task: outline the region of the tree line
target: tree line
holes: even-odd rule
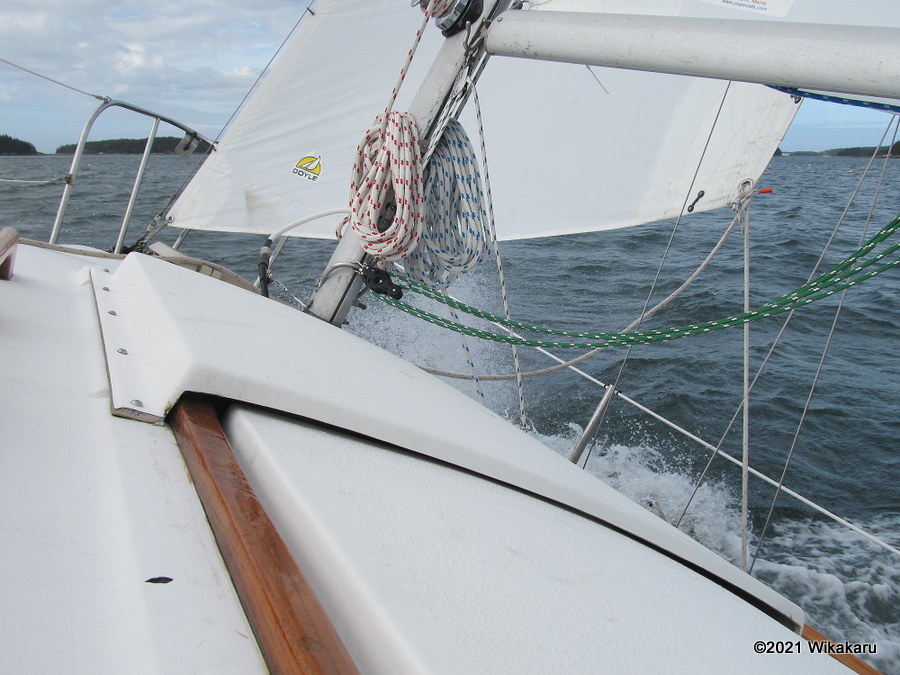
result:
[[[115,139],[96,141],[88,141],[85,145],[84,154],[143,154],[148,138],[143,139]],[[18,139],[8,135],[0,135],[0,155],[35,155],[39,154],[32,143]],[[174,137],[157,137],[152,146],[151,152],[155,154],[171,154],[182,139]],[[58,147],[54,153],[58,154],[74,154],[77,144],[66,144]],[[205,153],[208,149],[208,144],[202,141],[197,151]]]
[[[84,154],[143,154],[148,138],[142,139],[114,139],[85,142]],[[151,154],[171,154],[183,139],[175,137],[156,137],[152,145]],[[56,150],[56,154],[74,154],[77,144],[60,145]],[[205,152],[208,148],[208,144],[201,142],[198,151]]]
[[[31,155],[38,154],[34,145],[28,142],[6,135],[0,135],[0,155]]]
[[[877,148],[874,146],[861,147],[839,148],[827,150],[819,152],[809,151],[799,151],[791,152],[792,155],[805,156],[825,156],[866,158],[875,155],[882,157],[888,155],[891,157],[900,157],[900,140],[891,146],[881,146]]]

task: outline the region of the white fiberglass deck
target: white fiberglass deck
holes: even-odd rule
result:
[[[269,413],[236,405],[225,417],[225,428],[245,471],[292,552],[309,575],[352,656],[369,671],[391,673],[700,673],[845,672],[841,665],[827,657],[802,654],[758,655],[752,650],[755,640],[790,642],[799,647],[803,641],[730,592],[647,547],[571,511],[453,467],[380,444]]]
[[[251,673],[265,670],[170,429],[110,416],[109,383],[88,268],[115,268],[119,261],[80,257],[20,245],[11,281],[0,281],[0,496],[2,500],[0,574],[5,580],[0,596],[1,672],[12,673]]]

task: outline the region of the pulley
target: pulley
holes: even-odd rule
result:
[[[483,0],[454,0],[451,7],[441,16],[436,19],[435,23],[445,37],[449,37],[463,30],[468,22],[473,22],[481,15],[483,7]],[[420,5],[427,5],[429,0],[413,0],[413,6]]]
[[[449,37],[463,30],[468,22],[474,22],[481,14],[483,6],[482,0],[456,0],[453,6],[446,15],[436,20],[436,25],[442,32],[445,37]]]

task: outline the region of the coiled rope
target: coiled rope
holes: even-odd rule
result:
[[[375,296],[392,306],[444,328],[482,339],[503,343],[548,348],[566,348],[587,349],[610,346],[626,346],[674,340],[691,335],[703,334],[790,311],[824,298],[851,287],[900,264],[900,257],[884,260],[900,251],[900,243],[891,244],[879,252],[872,253],[878,245],[884,243],[900,229],[899,215],[855,252],[827,271],[794,291],[749,311],[721,319],[672,328],[620,333],[564,331],[506,319],[472,307],[409,279],[399,280],[402,287],[475,317],[491,321],[505,327],[543,334],[587,340],[590,342],[571,342],[528,339],[510,335],[503,335],[444,319],[424,310],[382,295]]]
[[[485,258],[487,236],[485,221],[487,214],[482,204],[483,192],[477,158],[466,132],[458,121],[450,120],[429,161],[424,188],[424,220],[426,227],[419,246],[409,254],[404,264],[405,273],[415,281],[435,289],[444,289],[461,274],[478,265]]]
[[[410,114],[386,111],[375,120],[357,150],[357,157],[354,163],[352,177],[349,221],[353,230],[359,237],[365,252],[385,262],[396,261],[408,255],[419,243],[423,227],[423,181],[419,137],[415,122]],[[396,212],[389,226],[379,225],[379,217],[392,196],[396,204]]]
[[[427,4],[419,3],[425,15],[384,113],[378,117],[358,147],[351,185],[350,213],[337,230],[339,237],[348,223],[361,242],[364,251],[378,260],[381,266],[402,260],[404,271],[412,281],[435,290],[443,290],[462,273],[479,264],[485,257],[488,238],[494,242],[495,254],[500,271],[505,310],[508,317],[508,306],[488,193],[488,211],[481,205],[484,197],[477,157],[463,128],[457,121],[441,118],[436,128],[444,128],[436,144],[432,137],[428,154],[428,171],[425,175],[418,128],[412,115],[391,111],[429,19],[446,15],[452,8],[453,0],[431,0]],[[477,392],[483,396],[465,338],[460,334]],[[465,85],[475,89],[472,81],[458,76],[450,100],[455,100]],[[517,376],[521,427],[526,428],[521,376]],[[517,374],[520,369],[514,345],[513,353]],[[460,324],[453,311],[449,323]],[[450,111],[450,104],[444,106],[445,115]]]
[[[378,116],[358,146],[351,179],[350,213],[337,230],[338,238],[348,222],[359,237],[366,252],[383,262],[393,262],[406,256],[419,245],[423,227],[423,166],[420,148],[419,130],[414,119],[409,113],[392,111],[392,109],[430,18],[446,16],[452,6],[452,0],[431,0],[420,5],[424,16],[384,112]],[[393,198],[397,208],[391,223],[379,222],[380,215]]]
[[[461,124],[454,120],[448,121],[430,156],[427,171],[424,166],[419,129],[412,114],[392,110],[429,19],[446,15],[452,8],[453,0],[432,0],[420,5],[424,17],[384,112],[378,116],[358,146],[351,179],[350,213],[338,229],[338,237],[348,223],[361,241],[363,250],[383,263],[402,261],[405,271],[413,280],[443,290],[462,273],[479,264],[486,255],[486,213],[482,203],[483,193],[477,157]]]

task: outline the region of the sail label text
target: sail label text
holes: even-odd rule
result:
[[[794,0],[701,0],[702,2],[728,8],[751,11],[778,17],[784,17],[789,12]]]

